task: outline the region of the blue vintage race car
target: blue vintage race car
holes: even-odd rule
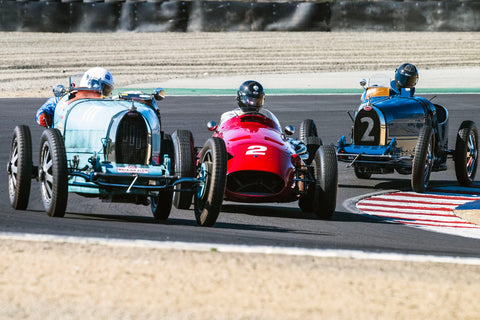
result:
[[[123,93],[114,98],[102,99],[96,92],[72,87],[60,100],[56,108],[53,127],[45,130],[41,136],[39,166],[33,166],[31,134],[28,126],[18,126],[14,129],[8,166],[10,204],[16,209],[26,209],[30,192],[31,178],[40,180],[43,203],[48,216],[64,217],[69,191],[87,197],[96,197],[108,202],[125,202],[151,206],[151,210],[155,219],[164,220],[168,218],[173,203],[179,209],[188,209],[193,201],[196,220],[200,226],[210,226],[215,223],[221,208],[225,188],[227,155],[224,140],[210,137],[196,155],[192,133],[187,130],[176,130],[171,136],[162,131],[160,112],[157,103],[165,97],[163,89],[158,89],[152,94],[137,92]]]
[[[431,172],[446,170],[447,156],[453,156],[457,181],[464,186],[472,185],[476,172],[478,156],[478,129],[473,121],[463,121],[458,131],[454,150],[448,149],[448,112],[445,107],[434,103],[422,97],[414,96],[409,89],[403,89],[399,94],[391,92],[389,78],[377,76],[361,83],[365,90],[361,103],[353,116],[352,142],[348,144],[346,136],[342,136],[338,141],[337,154],[339,161],[349,162],[348,166],[354,168],[356,176],[361,179],[368,179],[373,174],[380,174],[397,172],[401,174],[411,174],[411,188],[416,192],[424,192],[428,185]]]

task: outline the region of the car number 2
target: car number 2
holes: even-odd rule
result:
[[[367,122],[367,127],[361,139],[361,141],[374,141],[375,139],[376,138],[372,135],[371,135],[373,128],[374,124],[374,120],[372,118],[366,117],[364,117],[359,120],[363,123]]]
[[[265,155],[266,150],[267,152],[267,147],[258,145],[251,145],[253,146],[249,146],[248,149],[245,154],[248,155]]]

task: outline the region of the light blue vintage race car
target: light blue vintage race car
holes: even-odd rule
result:
[[[173,203],[179,209],[188,209],[193,201],[196,220],[199,225],[211,226],[215,223],[221,209],[226,180],[227,153],[223,139],[209,138],[197,154],[191,132],[187,130],[176,130],[171,136],[162,131],[161,118],[157,103],[165,97],[163,89],[158,89],[152,94],[137,92],[123,93],[114,98],[103,99],[95,92],[80,88],[71,88],[57,103],[53,127],[45,130],[41,136],[39,166],[33,166],[31,134],[28,126],[22,125],[14,129],[8,166],[9,194],[12,207],[22,210],[27,208],[30,191],[31,178],[39,179],[44,207],[49,216],[64,217],[70,191],[86,197],[94,197],[109,202],[125,202],[151,206],[151,210],[155,219],[164,220],[168,218]]]
[[[411,175],[411,187],[416,192],[424,192],[428,186],[431,172],[446,170],[447,157],[452,155],[455,162],[455,171],[458,182],[464,186],[470,186],[474,180],[477,168],[478,156],[478,131],[474,122],[467,120],[462,122],[457,134],[454,150],[448,148],[448,111],[444,106],[435,104],[424,98],[413,95],[409,88],[403,88],[400,93],[392,93],[390,87],[390,79],[385,76],[377,75],[367,81],[363,79],[361,83],[365,90],[361,103],[352,118],[353,123],[351,144],[347,142],[347,138],[343,136],[338,140],[337,155],[339,161],[348,162],[348,166],[353,167],[356,177],[362,179],[368,179],[373,174],[398,173]]]

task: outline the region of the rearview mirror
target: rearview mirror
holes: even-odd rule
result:
[[[214,121],[209,121],[207,124],[207,129],[208,127],[209,131],[216,131],[218,126],[217,127],[217,123]]]
[[[366,79],[361,79],[360,84],[362,87],[366,87],[365,86],[367,83]]]
[[[295,129],[294,126],[290,125],[286,125],[288,126],[285,126],[284,131],[286,135],[293,135],[295,133]]]
[[[164,99],[166,95],[164,89],[162,88],[156,88],[153,94],[154,99],[158,101],[160,101]]]

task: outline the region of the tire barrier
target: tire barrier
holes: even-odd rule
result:
[[[359,30],[390,31],[480,31],[480,1],[428,1],[422,2],[404,1],[372,1],[310,2],[297,1],[287,2],[210,1],[170,1],[154,0],[150,1],[96,0],[10,1],[0,0],[0,31],[77,32],[102,32],[125,31],[150,32],[199,32],[248,31],[322,31]]]

